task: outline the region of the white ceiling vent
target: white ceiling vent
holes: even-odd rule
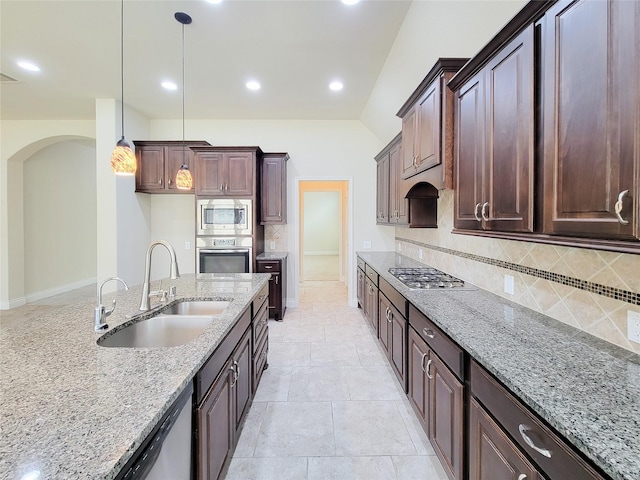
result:
[[[0,73],[0,83],[12,83],[17,82],[17,80],[7,75]]]

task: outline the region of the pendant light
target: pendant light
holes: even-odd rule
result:
[[[182,151],[183,159],[182,164],[176,175],[175,183],[177,188],[183,190],[190,190],[193,186],[193,178],[186,162],[185,128],[185,66],[184,43],[184,28],[186,24],[191,24],[192,19],[188,14],[181,12],[176,12],[174,16],[177,21],[182,24]]]
[[[114,173],[120,175],[131,175],[135,174],[137,168],[135,155],[132,150],[129,143],[125,140],[124,131],[124,0],[121,3],[121,90],[121,127],[122,135],[111,155],[111,166]]]

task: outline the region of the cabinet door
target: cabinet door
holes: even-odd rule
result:
[[[409,328],[408,343],[408,393],[409,399],[421,422],[425,431],[428,431],[429,393],[429,385],[428,380],[425,374],[425,366],[430,357],[430,352],[428,346],[420,336],[411,328]]]
[[[389,196],[390,190],[389,186],[390,182],[390,168],[389,155],[387,154],[377,162],[377,181],[376,210],[377,214],[376,221],[377,224],[385,224],[389,223],[389,215],[390,205]]]
[[[196,172],[196,195],[224,195],[225,179],[224,157],[222,153],[212,152],[201,152],[196,155],[195,160],[197,165]]]
[[[389,211],[389,221],[392,223],[407,225],[409,221],[408,214],[408,201],[403,195],[401,171],[402,167],[402,151],[401,144],[399,143],[390,150],[389,157],[389,200],[390,204]]]
[[[418,116],[417,115],[417,109],[414,107],[402,120],[402,178],[404,179],[408,178],[416,173],[416,164],[417,160],[416,155],[416,141]]]
[[[437,355],[433,354],[427,363],[426,373],[430,378],[429,438],[446,472],[451,480],[462,480],[463,466],[463,455],[464,429],[463,420],[464,398],[463,394],[464,388],[462,384],[447,368]]]
[[[440,122],[440,105],[441,101],[440,94],[440,78],[438,77],[429,87],[422,98],[418,102],[417,140],[419,157],[417,159],[417,166],[416,173],[426,170],[441,163],[440,144],[440,137],[441,133]]]
[[[506,231],[533,232],[534,127],[533,54],[533,26],[529,26],[505,47],[490,61],[485,69],[486,83],[485,95],[487,138],[484,162],[484,188],[480,210],[485,229]]]
[[[234,423],[235,414],[234,409],[234,392],[232,385],[234,374],[231,362],[226,362],[221,374],[211,387],[207,395],[196,412],[198,433],[198,480],[217,480],[233,447],[234,435],[235,428]]]
[[[285,173],[286,169],[286,161],[284,156],[266,157],[262,159],[261,191],[261,224],[281,224],[286,223],[286,177]]]
[[[639,237],[638,220],[638,158],[639,92],[638,41],[640,17],[638,2],[622,0],[600,1],[565,1],[554,5],[544,16],[543,46],[544,184],[543,228],[545,233],[625,239]],[[623,191],[621,216],[628,224],[620,223],[615,212],[615,205]]]
[[[365,287],[365,274],[359,267],[357,270],[357,297],[359,305],[364,309]]]
[[[194,163],[194,155],[187,145],[184,145],[184,151],[182,146],[167,146],[166,171],[166,185],[169,190],[178,190],[175,184],[175,179],[178,171],[184,162],[188,166],[193,176],[195,174]]]
[[[484,97],[484,87],[483,70],[469,80],[458,92],[456,96],[455,112],[456,116],[455,139],[455,176],[456,182],[454,200],[454,227],[460,229],[480,229],[482,226],[480,214],[480,208],[482,204],[482,182],[485,132]]]
[[[469,480],[542,480],[540,474],[500,427],[485,411],[474,398],[471,398],[469,424]]]
[[[235,153],[226,153],[225,157],[227,177],[225,181],[225,189],[224,194],[228,196],[252,196],[254,192],[253,182],[254,176],[254,166],[255,158],[253,153],[249,152],[239,152]]]
[[[136,191],[155,191],[164,189],[165,155],[165,146],[148,145],[136,148],[136,155],[138,163],[136,173]]]
[[[379,339],[382,346],[385,351],[388,358],[390,357],[392,346],[391,344],[392,340],[392,327],[391,329],[392,319],[391,304],[387,298],[383,295],[379,295]]]
[[[365,276],[365,315],[367,319],[373,328],[376,333],[378,333],[378,288],[369,278]]]
[[[407,321],[392,305],[390,317],[391,319],[389,326],[391,332],[390,353],[389,357],[391,365],[405,392],[407,390],[406,386],[407,336]]]
[[[232,360],[235,371],[235,380],[233,384],[234,391],[235,413],[234,432],[238,432],[241,423],[248,410],[249,402],[252,391],[252,360],[251,337],[251,329],[248,329],[243,336],[238,345],[232,357]]]

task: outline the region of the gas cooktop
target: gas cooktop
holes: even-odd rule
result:
[[[466,284],[465,282],[459,279],[434,268],[390,268],[389,272],[395,277],[411,289],[464,289],[469,290],[476,288]]]

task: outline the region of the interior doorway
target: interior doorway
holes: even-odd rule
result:
[[[300,267],[299,278],[303,281],[346,281],[346,274],[348,227],[348,193],[349,182],[345,180],[305,180],[299,182],[299,194],[300,216],[299,223]]]

